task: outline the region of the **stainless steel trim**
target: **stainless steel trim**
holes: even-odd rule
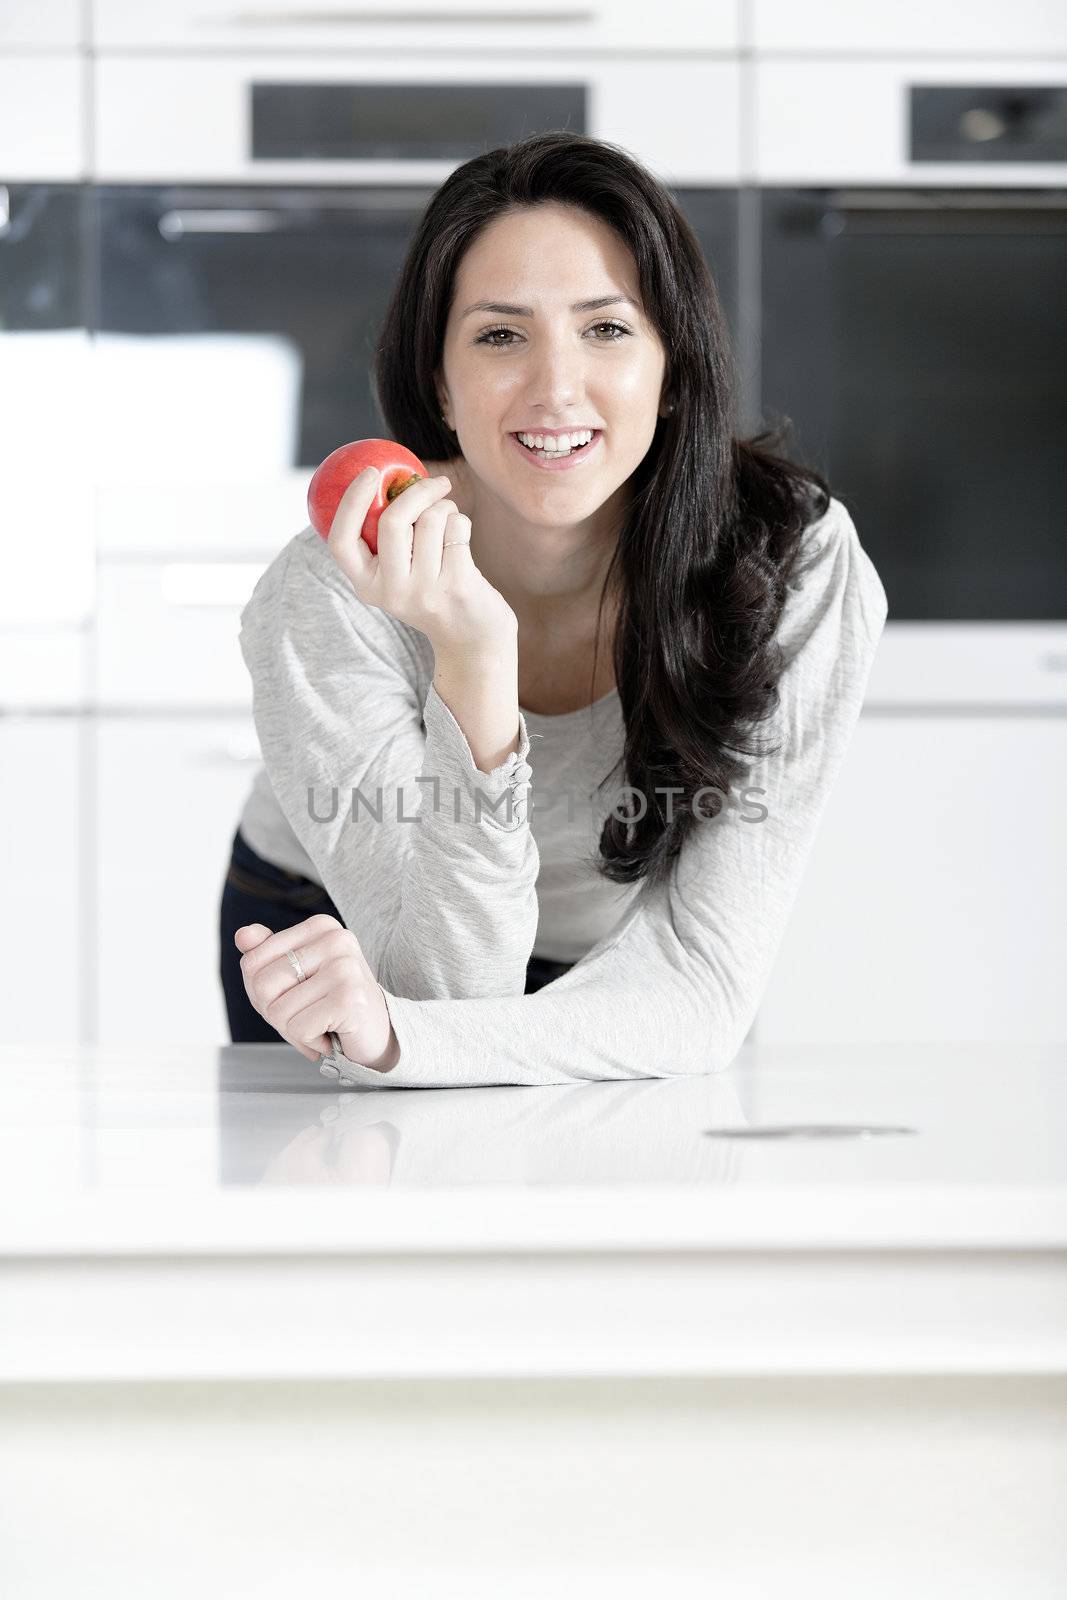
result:
[[[10,191],[6,185],[0,184],[0,237],[4,236],[10,229]]]

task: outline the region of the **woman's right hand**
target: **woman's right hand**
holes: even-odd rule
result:
[[[368,469],[355,478],[341,497],[326,544],[338,565],[349,579],[359,599],[382,609],[428,636],[436,652],[464,655],[470,651],[493,651],[517,641],[518,623],[514,612],[500,593],[491,586],[474,563],[470,548],[471,522],[446,495],[452,484],[447,477],[424,478],[401,492],[382,512],[378,526],[378,555],[374,555],[360,533],[378,486],[378,469]]]

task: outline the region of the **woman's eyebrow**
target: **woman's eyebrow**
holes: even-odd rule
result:
[[[477,312],[487,312],[506,315],[531,317],[535,314],[533,308],[499,302],[478,301],[466,308],[462,314],[463,318]],[[640,310],[639,303],[630,297],[622,295],[610,295],[603,297],[578,302],[569,307],[572,312],[593,310],[616,304],[629,304]]]

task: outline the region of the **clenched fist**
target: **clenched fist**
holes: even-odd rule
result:
[[[312,1062],[334,1052],[329,1033],[337,1033],[343,1054],[352,1061],[386,1073],[399,1061],[399,1045],[391,1024],[384,996],[355,936],[331,915],[318,914],[295,926],[275,933],[259,923],[238,928],[234,938],[242,953],[240,966],[246,991],[253,1008],[286,1040]],[[300,978],[288,951],[294,951],[304,976]]]

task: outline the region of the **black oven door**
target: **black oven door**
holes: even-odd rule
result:
[[[847,504],[885,586],[893,620],[1041,621],[1067,619],[1067,562],[1064,558],[1067,470],[1067,190],[853,190],[768,188],[762,195],[762,278],[761,405],[765,419],[792,418],[798,457],[828,474],[834,492]]]
[[[79,185],[7,182],[0,172],[0,332],[35,332],[84,327],[83,239],[85,220],[83,192]]]
[[[96,253],[94,328],[101,332],[151,336],[208,333],[281,335],[299,351],[302,375],[293,467],[312,471],[329,452],[348,440],[381,432],[371,381],[371,365],[377,337],[407,246],[433,190],[416,186],[287,187],[145,186],[102,186],[94,192]],[[675,192],[717,280],[728,320],[737,330],[737,189],[683,188]],[[170,457],[181,460],[181,440],[170,440]],[[130,405],[151,404],[151,396],[130,395]]]

